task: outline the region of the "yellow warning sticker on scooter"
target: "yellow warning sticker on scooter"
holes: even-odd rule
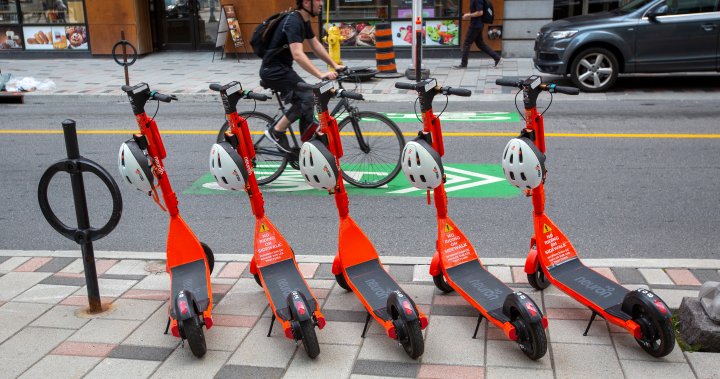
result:
[[[445,226],[444,231],[447,232],[453,231],[455,229],[449,224],[445,224]]]
[[[259,227],[260,232],[265,232],[269,231],[269,228],[263,223],[261,223],[260,228]]]
[[[552,229],[549,225],[545,224],[544,223],[543,229],[543,233],[546,234],[552,231]]]

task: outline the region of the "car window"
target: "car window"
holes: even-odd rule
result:
[[[674,15],[691,14],[695,13],[712,12],[716,10],[717,0],[667,0],[666,3],[670,11],[666,14]]]

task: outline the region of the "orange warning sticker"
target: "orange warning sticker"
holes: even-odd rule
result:
[[[477,255],[472,246],[465,235],[455,225],[454,227],[449,220],[443,225],[439,225],[438,242],[439,249],[443,262],[443,266],[447,269],[453,267],[471,260],[477,260]]]
[[[269,221],[264,220],[256,224],[255,243],[255,259],[258,267],[263,267],[288,259],[292,259],[292,250],[284,239]]]
[[[545,260],[544,264],[548,267],[552,267],[575,257],[577,256],[574,248],[568,239],[549,219],[545,218],[544,220],[540,220],[543,232],[538,241],[538,251]]]

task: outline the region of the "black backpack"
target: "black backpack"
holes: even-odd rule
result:
[[[494,21],[494,10],[492,4],[490,0],[483,0],[483,14],[481,17],[481,21],[485,24],[492,24]]]
[[[287,16],[294,11],[285,11],[272,15],[256,27],[250,40],[251,45],[255,54],[260,58],[264,58],[268,50],[268,46],[270,43],[280,22]],[[285,45],[273,50],[279,50],[289,47]]]

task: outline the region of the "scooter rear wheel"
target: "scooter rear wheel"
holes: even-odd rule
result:
[[[308,356],[312,359],[316,358],[320,352],[320,348],[318,340],[316,334],[314,326],[314,322],[311,320],[308,320],[300,322],[301,336],[304,347]]]
[[[342,273],[334,276],[338,285],[342,288],[347,291],[352,291],[351,287],[348,284],[346,279]]]
[[[214,267],[214,255],[210,247],[206,244],[202,242],[200,243],[202,247],[208,263],[208,267],[211,274],[212,274]]]
[[[540,267],[539,263],[534,274],[527,274],[527,278],[530,285],[537,290],[543,290],[549,287],[551,283],[547,279],[541,266]]]
[[[633,320],[641,326],[643,338],[636,340],[643,350],[654,357],[663,357],[669,354],[674,349],[675,343],[675,333],[670,321],[665,319],[658,318],[655,313],[647,309],[645,304],[639,303],[633,308]]]
[[[415,359],[419,358],[424,352],[424,342],[419,321],[420,320],[408,321],[397,319],[392,322],[395,326],[398,339],[403,348],[410,358]]]
[[[193,355],[199,358],[204,356],[207,351],[206,341],[205,340],[203,328],[198,315],[192,319],[187,320],[182,323],[182,328],[184,332],[184,335],[187,340]]]
[[[547,338],[543,327],[540,322],[530,322],[519,316],[513,321],[513,324],[516,328],[518,338],[517,342],[524,354],[529,358],[533,360],[537,360],[543,357],[547,351]]]
[[[446,293],[450,293],[454,291],[454,289],[446,282],[442,273],[438,274],[440,275],[433,276],[433,281],[436,287],[442,291]]]

